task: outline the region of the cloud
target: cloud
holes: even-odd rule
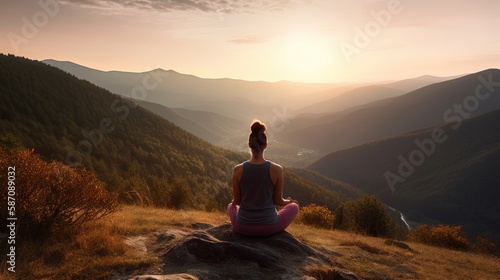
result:
[[[152,12],[192,11],[198,11],[210,13],[251,13],[259,11],[278,11],[288,9],[302,3],[309,3],[313,0],[258,0],[254,1],[242,0],[140,0],[136,1],[126,0],[59,0],[60,3],[103,10],[136,10]]]
[[[265,42],[269,40],[269,38],[268,37],[260,36],[250,36],[246,37],[241,37],[235,38],[228,40],[229,43],[240,44],[257,44]]]

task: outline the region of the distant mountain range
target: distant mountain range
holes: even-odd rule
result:
[[[88,68],[74,63],[51,60],[43,60],[44,63],[57,67],[79,78],[87,80],[116,94],[159,104],[169,108],[178,108],[215,113],[249,123],[253,118],[266,119],[273,115],[273,109],[285,106],[291,110],[303,106],[305,96],[309,96],[306,102],[320,98],[329,98],[321,91],[333,88],[333,95],[337,86],[333,84],[314,84],[287,82],[257,82],[229,79],[204,79],[192,75],[182,74],[175,71],[158,69],[140,73],[134,73],[115,71],[102,71]],[[147,83],[147,91],[145,95],[133,90]],[[332,92],[327,93],[331,97]]]
[[[485,100],[479,100],[475,93],[486,94],[494,81],[500,81],[500,70],[492,69],[450,80],[430,85],[400,96],[379,100],[342,112],[332,113],[324,115],[312,115],[296,118],[291,120],[285,131],[279,134],[278,141],[287,143],[296,146],[314,149],[326,152],[332,152],[397,135],[406,132],[439,124],[445,122],[453,122],[458,118],[475,116],[496,109],[500,108],[500,94],[492,94]]]
[[[326,113],[339,112],[348,109],[356,108],[358,106],[370,103],[382,99],[399,96],[428,85],[452,79],[454,77],[444,77],[422,76],[416,78],[403,80],[395,82],[373,85],[356,87],[330,99],[326,100],[301,108],[300,111],[306,114],[311,113]]]
[[[284,128],[293,128],[304,119],[306,125],[318,125],[311,120],[332,112],[344,110],[389,97],[398,96],[415,89],[447,78],[426,76],[395,82],[380,83],[376,85],[357,84],[312,84],[285,82],[270,83],[266,82],[255,82],[227,79],[205,79],[168,70],[158,69],[141,73],[132,73],[117,71],[100,71],[73,63],[53,60],[43,60],[44,63],[57,67],[79,78],[87,80],[112,92],[126,97],[140,99],[142,106],[201,138],[219,146],[237,150],[246,150],[247,126],[254,119],[259,119],[269,124],[271,141],[279,137],[280,141],[273,143],[280,148],[271,151],[272,156],[290,164],[300,166],[331,150],[327,149],[304,156],[303,143],[288,145],[293,142],[281,135]],[[303,154],[302,159],[294,159],[292,155]],[[290,126],[290,121],[295,118],[299,119]]]
[[[205,79],[190,75],[183,74],[170,70],[157,69],[141,73],[135,73],[116,71],[102,71],[93,69],[70,62],[51,60],[43,60],[44,63],[61,69],[81,79],[87,80],[114,93],[143,102],[143,106],[197,136],[214,144],[236,150],[246,150],[246,145],[242,145],[248,136],[248,126],[252,120],[257,119],[280,127],[289,119],[283,119],[294,115],[294,109],[304,105],[304,100],[322,100],[343,92],[352,87],[329,84],[312,84],[288,82],[284,81],[275,83],[263,82],[256,82],[228,79]],[[292,148],[297,151],[301,148]]]

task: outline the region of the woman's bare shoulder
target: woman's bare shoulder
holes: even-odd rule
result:
[[[239,163],[241,164],[237,164],[234,168],[233,171],[235,174],[242,173],[243,169],[243,163]]]
[[[281,171],[283,170],[282,166],[274,162],[271,162],[271,167],[270,165],[271,170],[276,171]]]

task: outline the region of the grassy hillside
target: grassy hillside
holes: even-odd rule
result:
[[[298,118],[291,120],[285,131],[280,134],[277,140],[297,146],[319,150],[325,152],[332,152],[372,141],[380,140],[414,130],[436,125],[445,122],[454,122],[458,119],[473,116],[477,116],[488,111],[500,108],[500,88],[495,85],[500,79],[500,69],[490,69],[455,79],[427,86],[401,96],[374,102],[343,114],[334,114],[302,120]],[[495,93],[487,94],[496,89]]]
[[[455,123],[428,128],[381,141],[371,143],[332,153],[308,167],[326,176],[346,182],[366,192],[375,194],[385,202],[405,212],[410,220],[431,223],[436,222],[465,225],[465,230],[471,233],[479,233],[500,238],[500,206],[497,202],[500,192],[500,178],[497,170],[500,165],[500,127],[498,123],[500,116],[500,109],[463,121],[460,126]]]
[[[97,173],[100,179],[106,183],[108,189],[119,192],[124,200],[151,202],[158,206],[204,209],[223,209],[231,199],[230,176],[234,165],[248,158],[248,154],[234,152],[214,146],[187,132],[161,117],[150,112],[135,104],[90,83],[79,79],[58,69],[39,62],[13,56],[0,55],[0,145],[6,149],[21,146],[32,148],[46,160],[58,160],[68,165],[84,167]],[[311,200],[311,194],[300,190],[305,186],[319,197],[331,201],[336,200],[336,195],[313,184],[306,184],[300,180],[289,180],[284,193],[299,200]]]

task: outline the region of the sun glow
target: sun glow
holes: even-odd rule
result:
[[[322,77],[331,72],[331,67],[333,63],[333,50],[331,47],[331,40],[329,40],[323,36],[309,32],[300,32],[289,37],[286,43],[286,55],[287,63],[291,69],[290,70],[302,75],[311,76]]]

